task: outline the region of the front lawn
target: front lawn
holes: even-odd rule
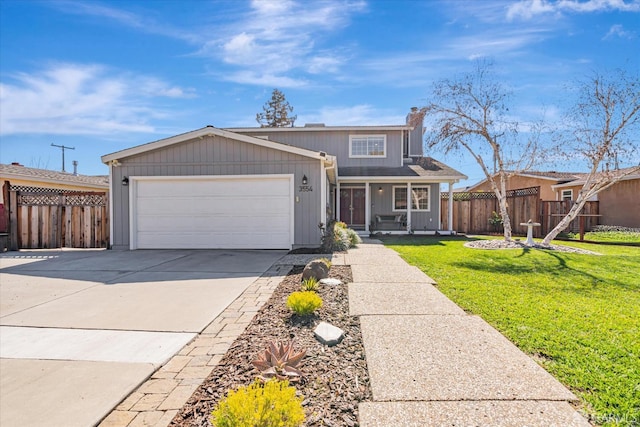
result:
[[[398,252],[409,263],[417,266],[436,281],[440,290],[468,312],[480,315],[573,391],[583,402],[582,409],[595,423],[610,426],[636,426],[640,424],[640,248],[605,245],[592,245],[570,242],[557,242],[562,245],[579,247],[603,254],[599,256],[530,249],[506,250],[478,250],[464,247],[465,238],[429,238],[415,237],[384,237],[384,243]]]

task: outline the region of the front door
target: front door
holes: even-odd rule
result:
[[[344,222],[349,226],[356,226],[363,227],[365,224],[365,200],[366,196],[364,188],[342,188],[340,191],[340,220]]]

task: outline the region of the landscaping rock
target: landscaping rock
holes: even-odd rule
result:
[[[330,278],[320,279],[320,283],[323,284],[331,286],[338,286],[342,284],[342,282],[338,279]]]
[[[308,263],[305,267],[302,274],[302,281],[311,277],[315,277],[318,280],[324,279],[328,277],[329,268],[325,262],[320,260],[315,260]]]
[[[314,333],[317,339],[322,343],[329,346],[333,346],[337,344],[341,341],[344,336],[344,331],[341,329],[330,324],[326,322],[320,322],[316,328],[314,329]]]

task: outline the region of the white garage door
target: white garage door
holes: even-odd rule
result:
[[[197,249],[201,248],[242,249],[290,249],[293,242],[293,175],[252,175],[248,176],[200,177],[131,177],[131,249]]]

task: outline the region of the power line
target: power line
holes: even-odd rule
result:
[[[75,147],[69,147],[62,145],[58,145],[51,143],[51,146],[61,148],[62,154],[62,172],[65,172],[65,149],[68,149],[75,150]]]

